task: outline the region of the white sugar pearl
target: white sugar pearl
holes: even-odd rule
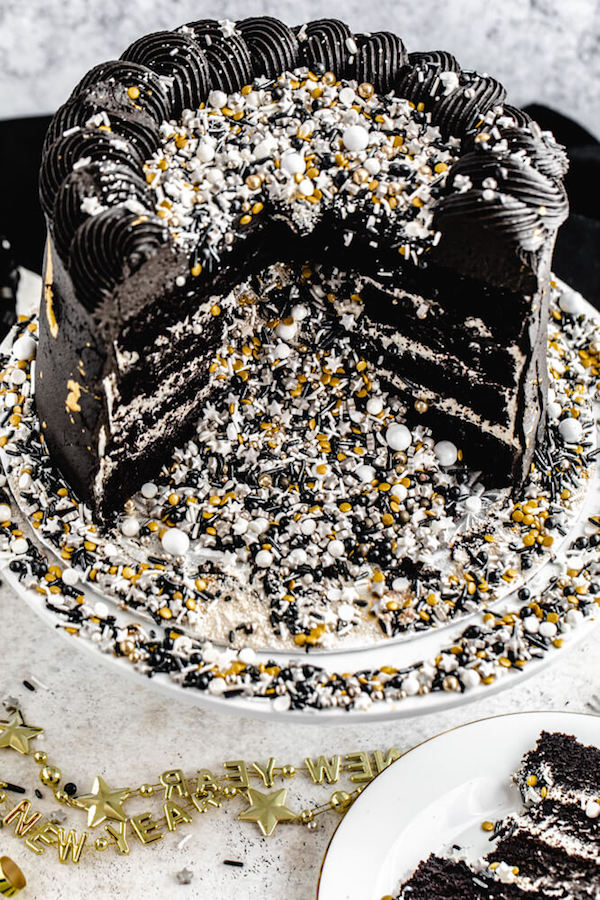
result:
[[[272,564],[273,560],[273,556],[271,552],[266,550],[261,550],[256,554],[255,561],[256,565],[261,568],[268,568]]]
[[[18,394],[14,392],[11,391],[4,395],[5,406],[12,408],[18,401]]]
[[[368,146],[369,140],[369,133],[362,125],[351,125],[344,130],[342,138],[343,143],[346,149],[352,152],[357,152],[363,150]]]
[[[288,693],[277,696],[272,702],[272,707],[275,711],[279,712],[283,712],[289,710],[291,703],[291,699]]]
[[[408,696],[413,696],[417,694],[419,689],[419,683],[417,678],[413,675],[409,675],[403,680],[402,685],[402,690],[405,691]]]
[[[21,385],[25,382],[26,378],[26,373],[21,369],[16,368],[11,372],[10,376],[10,380],[12,384],[17,386]]]
[[[153,499],[158,494],[158,488],[153,482],[149,482],[142,485],[141,492],[144,498],[149,499]]]
[[[267,518],[259,516],[251,521],[249,525],[249,530],[256,534],[262,534],[267,530],[269,526],[269,522]]]
[[[79,580],[79,576],[76,570],[70,567],[68,567],[63,570],[61,577],[62,580],[66,585],[73,586],[77,584]]]
[[[2,503],[0,506],[0,522],[7,521],[11,519],[11,509],[8,504]]]
[[[523,626],[526,633],[531,634],[535,634],[539,632],[540,628],[540,624],[538,619],[536,615],[528,615],[523,621]]]
[[[216,677],[211,680],[208,685],[208,692],[213,695],[220,695],[224,693],[227,688],[227,684],[224,678],[220,677]]]
[[[457,448],[451,441],[440,441],[435,444],[434,451],[439,463],[443,467],[451,466],[456,463],[458,456]]]
[[[306,552],[303,548],[297,548],[292,551],[289,557],[293,565],[300,566],[306,564],[308,558]]]
[[[284,155],[281,160],[281,169],[289,175],[301,174],[304,173],[306,166],[304,157],[298,153],[291,152]]]
[[[29,360],[35,357],[37,344],[35,340],[29,335],[25,334],[18,338],[13,345],[12,351],[16,359],[23,361]]]
[[[600,802],[594,798],[589,800],[586,806],[585,811],[587,817],[591,819],[595,819],[600,817]]]
[[[554,401],[549,401],[547,408],[548,417],[551,419],[558,419],[562,411],[562,407],[558,402]]]
[[[225,92],[218,90],[214,90],[209,93],[208,97],[208,101],[209,105],[217,109],[221,109],[222,107],[226,106],[227,102],[227,96]]]
[[[383,409],[383,400],[379,397],[373,397],[368,400],[366,407],[368,412],[373,415],[378,415]]]
[[[277,336],[284,340],[292,340],[295,336],[297,332],[297,325],[293,322],[292,324],[288,325],[283,322],[280,322],[275,329]]]
[[[543,637],[550,638],[554,637],[557,633],[558,629],[556,624],[548,621],[545,621],[540,624],[539,632]]]
[[[179,556],[185,554],[189,548],[189,537],[184,532],[177,528],[169,528],[163,535],[161,539],[162,546],[165,552],[175,556]]]
[[[235,521],[232,527],[233,532],[237,535],[241,535],[247,532],[249,525],[248,520],[241,518]]]
[[[584,617],[583,613],[579,610],[575,609],[570,609],[566,615],[566,622],[569,626],[573,627],[577,627],[584,621]]]
[[[316,523],[314,519],[307,518],[302,521],[300,527],[302,534],[308,536],[314,533],[316,529]]]
[[[215,150],[214,146],[211,142],[205,141],[198,146],[196,153],[196,157],[202,162],[210,162],[214,159],[215,155]]]
[[[124,536],[129,537],[133,537],[137,535],[140,529],[140,525],[139,521],[136,517],[130,516],[125,518],[121,524],[121,531]]]
[[[102,618],[106,617],[109,613],[109,608],[107,604],[102,601],[97,601],[94,605],[94,612],[96,616]]]
[[[256,654],[254,650],[250,647],[246,647],[241,649],[238,654],[239,661],[247,665],[253,664],[256,660]]]
[[[406,487],[402,484],[398,483],[398,484],[393,485],[390,492],[392,495],[394,497],[401,502],[406,499],[408,495],[408,491]]]
[[[339,540],[335,539],[329,542],[327,546],[327,551],[333,559],[343,556],[345,552],[345,548],[343,542]]]
[[[409,447],[412,441],[412,435],[410,431],[405,425],[394,423],[386,430],[385,438],[388,445],[393,451],[404,451]]]
[[[27,552],[28,546],[27,540],[24,538],[17,538],[12,542],[10,546],[13,553],[18,554],[22,554]]]
[[[314,191],[314,183],[308,178],[304,178],[298,185],[298,189],[300,193],[304,196],[311,196]]]
[[[482,504],[481,498],[475,495],[468,497],[465,501],[465,506],[468,511],[476,514],[476,513],[480,512]]]
[[[360,480],[364,483],[370,482],[374,480],[376,473],[375,467],[365,464],[361,464],[356,468],[355,473]]]
[[[460,680],[465,688],[472,688],[476,686],[480,683],[480,677],[477,671],[473,669],[466,669],[460,676]]]
[[[578,443],[581,441],[583,434],[583,430],[581,424],[576,418],[569,417],[559,422],[559,431],[564,441],[568,443]]]
[[[339,102],[346,106],[351,106],[355,102],[356,96],[355,92],[352,88],[348,87],[343,87],[339,92],[338,96]]]
[[[366,170],[372,175],[376,175],[380,172],[381,168],[381,164],[379,160],[373,157],[366,159],[363,165]]]
[[[275,358],[280,360],[284,360],[288,358],[292,352],[291,348],[287,344],[280,342],[275,346],[274,351]]]
[[[558,301],[558,304],[562,311],[575,316],[582,314],[585,312],[584,300],[580,294],[565,285],[566,286],[561,286],[561,294]]]
[[[291,314],[295,321],[301,321],[305,319],[309,315],[309,311],[307,307],[303,304],[296,304],[292,309]]]
[[[20,477],[18,481],[18,487],[22,490],[28,490],[32,484],[32,480],[30,475],[28,472],[24,472]]]

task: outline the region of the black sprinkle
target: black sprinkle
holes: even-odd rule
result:
[[[236,867],[242,867],[244,866],[244,862],[235,860],[231,860],[227,859],[222,862],[226,865]]]

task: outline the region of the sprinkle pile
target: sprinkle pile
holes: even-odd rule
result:
[[[156,213],[167,223],[176,243],[196,252],[192,274],[199,274],[203,266],[211,266],[223,250],[233,245],[235,236],[259,224],[266,204],[300,236],[313,230],[327,210],[342,219],[359,215],[369,231],[376,233],[375,222],[399,207],[403,215],[393,216],[394,243],[405,257],[419,255],[427,246],[436,245],[440,235],[432,229],[433,203],[441,194],[450,167],[457,157],[461,142],[455,138],[441,139],[439,128],[431,125],[424,111],[407,100],[375,93],[373,85],[339,80],[329,71],[319,75],[302,68],[271,81],[261,78],[230,95],[214,89],[197,111],[185,110],[181,122],[165,122],[161,127],[162,146],[145,165],[146,180],[155,196]],[[350,226],[344,236],[347,244],[353,239]]]
[[[552,382],[549,435],[521,498],[511,498],[507,491],[487,490],[460,461],[461,450],[448,441],[436,442],[427,428],[405,426],[402,404],[379,382],[379,374],[354,340],[352,327],[341,333],[335,317],[360,318],[360,285],[337,280],[337,293],[324,290],[323,272],[296,272],[277,266],[222,307],[228,318],[225,341],[211,367],[215,385],[194,439],[174,455],[173,464],[129,502],[116,527],[102,531],[53,468],[43,446],[29,394],[29,362],[35,351],[35,322],[23,322],[4,371],[5,432],[1,439],[13,489],[37,536],[65,562],[47,569],[40,592],[79,600],[87,583],[108,597],[194,636],[208,637],[234,647],[335,647],[339,642],[363,644],[437,626],[497,603],[516,589],[527,599],[526,583],[566,536],[577,512],[594,453],[592,411],[586,394],[598,375],[598,344],[593,323],[578,315],[578,295],[555,287],[550,331],[549,364]],[[6,525],[8,544],[15,555],[14,570],[26,578],[30,540]]]

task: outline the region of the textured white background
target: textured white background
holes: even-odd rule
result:
[[[274,15],[292,24],[327,15],[345,19],[355,31],[392,30],[402,36],[409,50],[447,49],[453,52],[464,67],[490,72],[506,84],[512,101],[521,105],[532,101],[543,102],[572,115],[599,135],[600,131],[599,77],[600,73],[600,7],[596,0],[400,0],[333,0],[324,5],[320,0],[226,0],[210,3],[199,0],[5,0],[0,0],[0,117],[51,112],[65,99],[76,82],[95,63],[118,56],[126,46],[141,34],[204,17],[237,18],[264,13]]]

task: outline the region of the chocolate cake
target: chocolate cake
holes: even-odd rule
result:
[[[364,349],[405,403],[407,421],[415,417],[465,449],[466,459],[494,483],[521,485],[545,428],[547,285],[554,237],[568,210],[562,180],[566,167],[564,151],[523,112],[505,104],[505,89],[492,77],[463,70],[446,52],[407,53],[400,38],[387,32],[356,36],[338,20],[319,20],[294,28],[264,16],[237,22],[205,20],[138,39],[119,59],[92,68],[51,122],[44,150],[39,191],[49,230],[34,394],[49,452],[80,497],[102,515],[117,507],[160,468],[190,434],[207,401],[207,371],[228,315],[247,316],[251,336],[251,295],[280,262],[300,271],[305,261],[328,269],[333,286],[349,271],[360,281]],[[272,325],[293,340],[294,318],[286,310]]]
[[[571,735],[543,732],[535,749],[526,754],[514,779],[518,785],[525,804],[525,811],[507,818],[495,827],[494,836],[497,840],[493,851],[475,865],[469,865],[464,861],[433,856],[420,864],[413,876],[403,885],[397,900],[450,900],[454,898],[507,898],[570,898],[600,898],[600,749],[582,745]]]

